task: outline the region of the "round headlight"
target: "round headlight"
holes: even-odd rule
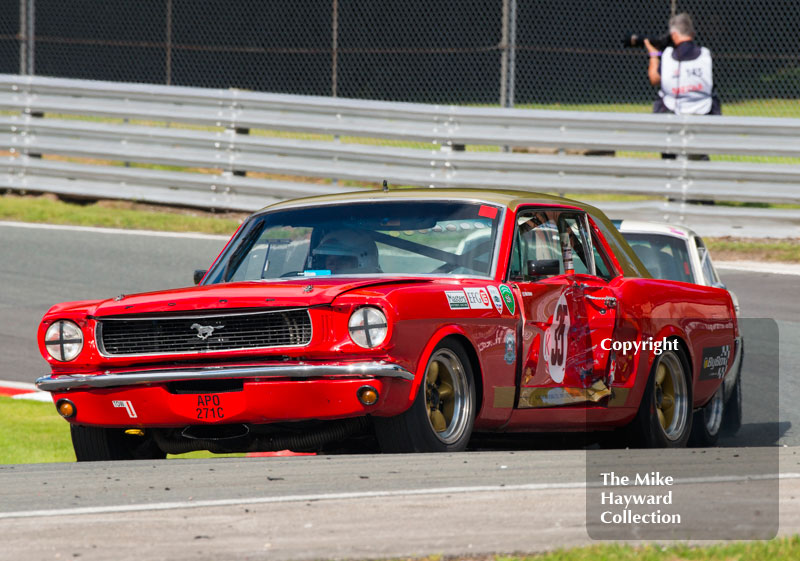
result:
[[[388,330],[388,326],[387,319],[383,312],[376,308],[372,307],[362,307],[353,312],[349,320],[349,333],[352,340],[358,345],[365,348],[373,348],[383,343],[386,337]]]
[[[52,358],[59,361],[65,362],[73,360],[78,356],[82,349],[83,345],[83,335],[81,330],[78,325],[71,321],[65,320],[60,320],[53,323],[47,330],[45,336],[45,347]]]

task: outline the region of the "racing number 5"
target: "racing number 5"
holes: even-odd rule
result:
[[[567,305],[562,303],[556,308],[555,319],[556,323],[554,347],[553,347],[550,358],[550,364],[556,366],[560,366],[564,364],[566,341],[565,335],[566,330],[565,319],[567,312]]]

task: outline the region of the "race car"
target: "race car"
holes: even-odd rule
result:
[[[39,347],[53,372],[37,380],[38,388],[51,392],[57,410],[69,423],[78,461],[153,458],[196,450],[239,452],[282,450],[327,452],[346,442],[374,446],[385,452],[440,452],[465,450],[472,435],[551,431],[616,431],[630,446],[681,447],[689,440],[694,410],[707,405],[723,383],[740,337],[730,294],[722,289],[654,279],[604,214],[592,206],[557,197],[514,190],[398,189],[314,197],[273,204],[246,219],[211,266],[193,287],[55,305],[45,314],[38,332]]]
[[[659,278],[727,289],[717,273],[708,250],[701,237],[687,226],[629,220],[613,220],[614,224],[652,275]],[[690,442],[699,446],[710,446],[716,443],[721,430],[734,434],[740,428],[742,421],[742,404],[743,400],[741,374],[744,350],[744,340],[737,346],[730,375],[725,378],[724,387],[719,390],[707,406],[696,412]],[[738,299],[733,291],[729,290],[737,317],[739,313]]]

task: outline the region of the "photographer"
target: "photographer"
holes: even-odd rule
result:
[[[655,48],[649,39],[645,39],[644,43],[649,55],[648,76],[652,85],[659,86],[659,98],[654,104],[653,113],[700,114],[721,115],[721,105],[713,90],[712,65],[711,53],[707,48],[698,46],[694,42],[695,31],[691,18],[686,12],[671,17],[669,21],[669,31],[672,45],[665,48],[663,53]]]

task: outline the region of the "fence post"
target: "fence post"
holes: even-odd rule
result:
[[[171,85],[172,63],[172,38],[173,24],[172,20],[173,12],[173,0],[166,0],[165,45],[165,81],[166,85]]]
[[[26,74],[27,64],[27,42],[26,38],[27,26],[27,0],[19,0],[19,29],[18,33],[19,41],[19,73],[22,75]]]
[[[500,46],[501,59],[500,80],[500,96],[499,103],[500,107],[505,107],[507,100],[508,76],[508,28],[509,0],[502,0],[502,26]]]
[[[502,9],[501,63],[501,74],[500,107],[514,107],[515,67],[516,29],[516,0],[503,0]],[[511,147],[507,145],[502,147],[504,152],[509,152]]]
[[[332,42],[331,65],[331,93],[332,97],[337,97],[338,67],[338,0],[332,0]]]
[[[34,8],[35,0],[20,0],[19,9],[19,15],[20,65],[19,72],[23,75],[34,75]]]
[[[331,62],[332,66],[331,71],[331,94],[333,98],[337,97],[338,69],[338,0],[332,0],[332,58]],[[338,178],[332,178],[332,185],[338,185]],[[340,139],[339,135],[334,135],[334,142],[339,143]]]
[[[508,55],[508,79],[506,107],[513,107],[515,94],[515,67],[517,16],[517,0],[510,0],[509,11],[508,38],[509,42]]]

